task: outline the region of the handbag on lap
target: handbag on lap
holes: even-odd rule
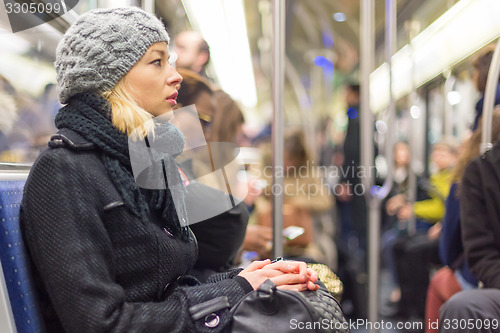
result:
[[[251,292],[231,309],[232,316],[231,333],[274,332],[279,333],[297,330],[301,332],[318,333],[336,332],[340,333],[349,332],[349,325],[344,316],[339,304],[326,288],[322,287],[316,291],[306,291],[300,292],[277,289],[276,285],[270,280],[266,280],[258,289]]]

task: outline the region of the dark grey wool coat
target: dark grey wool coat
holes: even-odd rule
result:
[[[182,277],[194,264],[196,257],[196,241],[184,242],[169,233],[152,220],[146,224],[127,210],[106,172],[96,149],[73,131],[65,130],[63,136],[51,141],[50,148],[43,152],[34,165],[26,184],[21,211],[21,227],[32,263],[47,332],[223,332],[230,320],[229,308],[244,296],[251,288],[246,280],[236,276],[240,270],[235,270],[212,276],[206,284],[199,284],[194,278]]]
[[[500,141],[497,141],[494,147],[488,152],[472,161],[466,169],[462,181],[460,204],[461,208],[461,219],[462,237],[466,260],[473,275],[483,282],[486,288],[500,288]]]

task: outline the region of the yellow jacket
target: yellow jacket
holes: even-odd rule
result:
[[[429,191],[430,199],[423,200],[415,202],[413,208],[415,216],[430,223],[435,223],[439,221],[443,218],[445,211],[445,201],[448,195],[452,180],[452,169],[445,169],[435,174],[430,177],[430,182],[433,190]]]

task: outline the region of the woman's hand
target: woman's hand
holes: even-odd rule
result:
[[[248,225],[247,227],[245,236],[243,244],[243,249],[249,251],[256,251],[262,259],[269,256],[272,245],[272,228],[267,226],[255,225]]]
[[[299,291],[308,290],[315,290],[320,289],[318,285],[314,284],[318,279],[317,273],[313,270],[308,268],[304,262],[286,261],[280,261],[273,263],[268,259],[261,261],[255,261],[238,274],[243,277],[252,285],[255,291],[265,280],[270,279],[278,288],[283,289]]]
[[[406,201],[405,197],[402,193],[398,195],[394,196],[387,201],[386,205],[386,209],[387,213],[391,216],[395,215],[401,207],[405,205]]]
[[[409,203],[408,203],[404,205],[398,210],[397,217],[400,220],[408,220],[412,216],[413,210],[413,205]]]

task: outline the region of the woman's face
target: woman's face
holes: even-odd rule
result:
[[[130,70],[125,77],[125,81],[127,89],[131,89],[132,96],[136,98],[137,104],[155,117],[168,112],[176,105],[177,91],[182,80],[182,76],[170,65],[168,48],[166,42],[159,42],[152,45],[143,56]]]
[[[394,155],[395,163],[397,167],[406,167],[409,165],[410,159],[409,146],[404,143],[400,143],[396,144]]]
[[[438,170],[443,170],[447,168],[452,167],[456,164],[456,154],[452,153],[450,149],[444,146],[438,145],[436,145],[433,149],[432,153],[431,154],[431,159],[432,161],[436,166]]]

